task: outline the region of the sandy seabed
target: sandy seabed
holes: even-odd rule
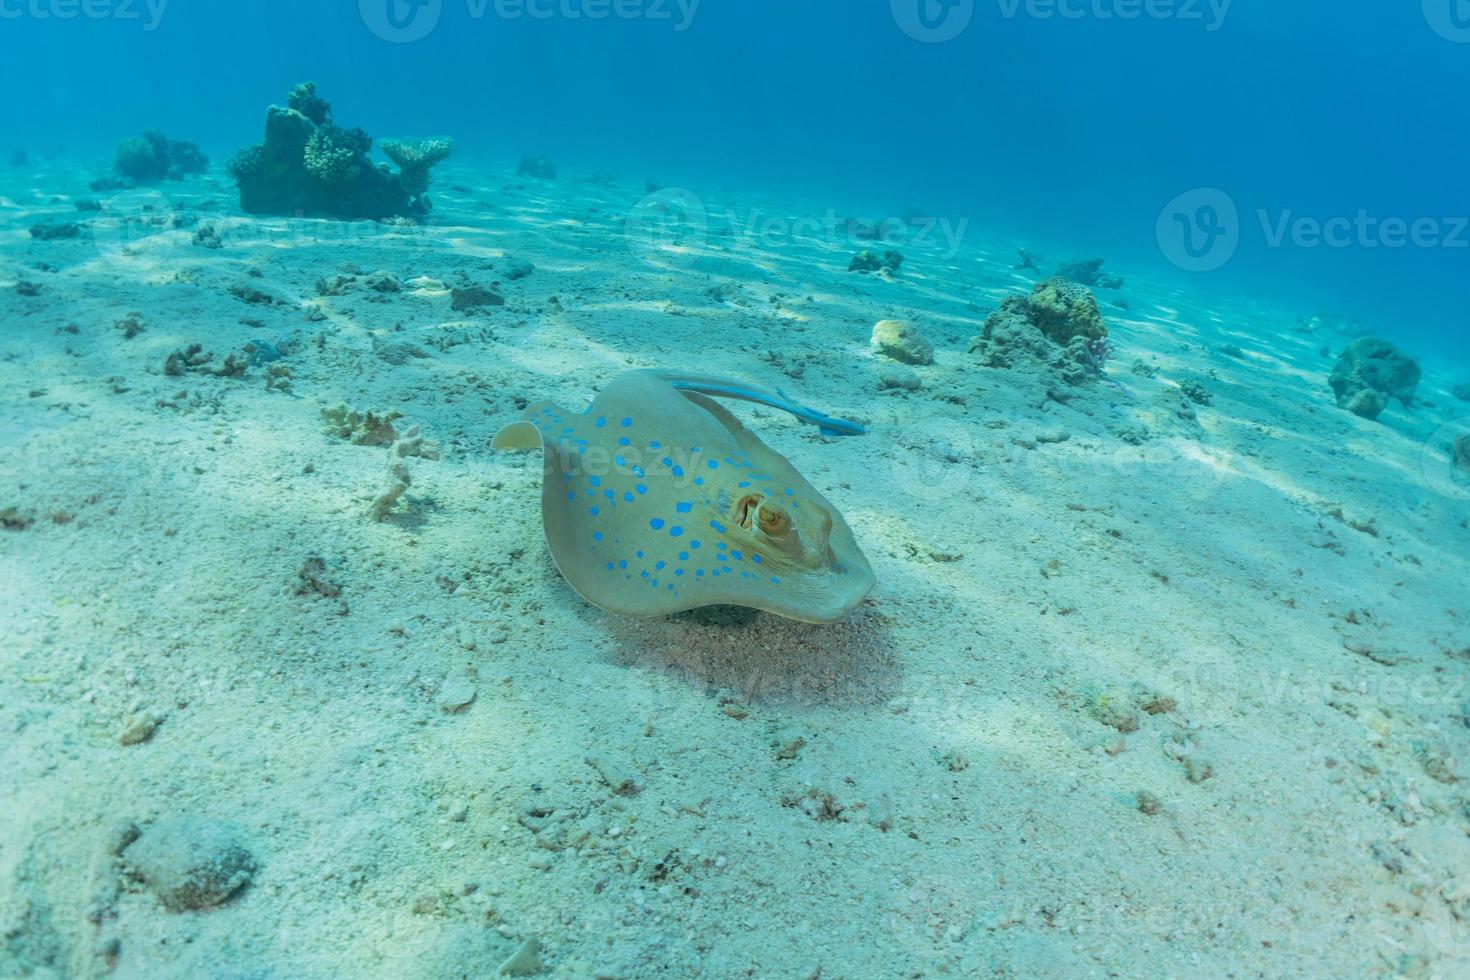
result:
[[[560,977],[1461,977],[1470,975],[1470,602],[1470,488],[1455,478],[1447,444],[1470,407],[1452,398],[1453,370],[1427,359],[1420,403],[1367,422],[1338,409],[1325,381],[1345,335],[1260,303],[1209,304],[1147,278],[1099,293],[1116,352],[1101,381],[1067,387],[1041,367],[982,368],[966,348],[992,308],[1036,279],[1014,269],[1014,244],[971,227],[956,251],[940,236],[898,244],[907,261],[893,278],[847,271],[856,245],[843,235],[748,238],[726,214],[811,218],[825,208],[711,192],[646,196],[641,182],[517,179],[499,171],[444,167],[425,226],[361,225],[241,216],[223,177],[92,196],[79,169],[0,173],[0,977],[471,978],[518,972]],[[735,409],[843,512],[876,571],[879,585],[853,617],[828,627],[723,609],[646,622],[604,614],[565,586],[541,537],[539,458],[490,451],[491,436],[536,399],[579,407],[621,371],[661,366],[748,378],[868,426],[866,437],[830,439],[778,411]],[[902,367],[869,349],[874,322],[909,319],[937,349],[933,366]],[[336,407],[396,413],[393,438],[322,418]],[[34,224],[79,222],[75,237],[33,239]],[[183,890],[167,888],[180,852],[197,858]],[[472,285],[505,303],[451,308]]]

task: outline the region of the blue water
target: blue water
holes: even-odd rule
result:
[[[301,79],[316,79],[342,119],[380,136],[452,134],[464,158],[511,164],[525,152],[549,152],[569,173],[606,171],[696,188],[724,186],[879,214],[909,205],[1021,242],[1047,243],[1049,258],[1103,254],[1121,274],[1177,275],[1205,295],[1254,297],[1306,313],[1335,311],[1412,345],[1465,359],[1470,288],[1470,99],[1470,11],[1462,0],[1393,3],[1237,0],[1222,11],[1193,0],[1157,0],[1156,15],[1124,19],[1131,0],[1093,0],[1056,4],[982,0],[949,8],[928,0],[642,0],[443,0],[418,9],[398,0],[291,3],[115,0],[0,0],[0,145],[106,160],[115,141],[150,126],[201,142],[218,163],[259,137],[263,109]],[[1283,217],[1354,222],[1334,245],[1271,238]],[[1161,244],[1159,214],[1178,194],[1217,188],[1239,213],[1232,227],[1192,199],[1163,223],[1180,237]],[[1221,239],[1235,249],[1217,269],[1189,273],[1174,263],[1187,229],[1198,251]],[[1380,221],[1419,222],[1418,243],[1384,244]],[[422,38],[390,41],[389,3],[409,35],[431,25]]]

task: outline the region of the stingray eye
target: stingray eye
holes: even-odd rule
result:
[[[734,516],[735,523],[742,527],[747,528],[751,527],[751,520],[754,512],[764,498],[757,494],[748,494],[739,501],[735,507]]]
[[[763,504],[758,511],[757,521],[761,531],[771,536],[777,536],[785,534],[791,529],[792,523],[789,514],[777,504],[767,502]]]

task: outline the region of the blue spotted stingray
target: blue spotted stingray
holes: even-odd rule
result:
[[[535,403],[493,440],[495,449],[544,450],[542,517],[550,552],[564,578],[584,599],[611,612],[640,617],[662,616],[702,606],[724,604],[751,607],[806,622],[825,623],[844,618],[875,585],[874,574],[842,516],[783,456],[771,449],[710,396],[740,399],[780,408],[832,435],[862,433],[862,426],[799,405],[780,392],[710,376],[648,370],[625,373],[603,388],[587,410],[578,414],[548,402]]]

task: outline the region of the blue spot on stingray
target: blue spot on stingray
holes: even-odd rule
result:
[[[595,423],[596,427],[600,428],[605,426],[606,422],[605,417],[598,417]]]
[[[676,577],[683,576],[685,572],[684,573],[684,569],[680,568],[681,569],[676,569],[674,573]]]
[[[666,567],[666,562],[661,560],[655,563],[655,570],[661,570]]]
[[[684,529],[679,526],[672,526],[669,532],[672,537],[679,537],[683,535]]]
[[[692,539],[689,546],[693,549],[699,549],[701,546],[701,542],[696,539]]]
[[[576,494],[575,491],[568,491],[568,502],[574,502],[576,498]]]
[[[671,458],[667,457],[663,457],[661,461],[662,465],[667,466],[672,466],[673,462]]]
[[[752,554],[751,558],[753,562],[757,564],[761,564],[763,560],[762,556],[759,554]]]
[[[594,532],[593,537],[594,541],[600,541],[604,538],[602,532],[598,531],[599,532]]]
[[[617,467],[622,468],[626,466],[625,460],[623,456],[617,455],[614,460]]]
[[[723,550],[727,548],[727,543],[722,541],[717,543],[717,549]]]
[[[641,559],[645,557],[645,551],[639,550],[634,554],[637,558]]]
[[[681,477],[684,475],[684,471],[682,467],[677,465],[672,468],[672,475],[676,477]]]
[[[621,427],[625,428],[630,427],[633,423],[633,419],[630,417],[624,417],[620,423]]]
[[[640,483],[635,485],[635,491],[640,495],[647,493],[647,488],[645,484]]]
[[[772,584],[779,584],[780,581],[778,577],[772,576],[770,580]]]
[[[600,486],[601,481],[599,476],[590,476],[589,479],[590,484],[594,487]]]
[[[742,554],[740,551],[731,549],[730,554],[736,561],[742,560]]]
[[[621,569],[626,569],[628,564],[627,560],[622,560],[618,562],[618,567]]]
[[[645,472],[641,466],[635,465],[631,468],[631,472],[636,476],[640,478],[645,477]]]
[[[620,446],[626,446],[630,445],[631,441],[628,437],[621,437],[618,441]]]
[[[725,533],[727,529],[719,521],[711,520],[708,525],[719,533]]]
[[[650,526],[655,530],[663,529],[665,522],[662,518],[654,518],[650,520]]]
[[[712,470],[719,468],[719,462],[715,460],[710,460],[707,464],[708,468]]]
[[[705,571],[702,569],[696,571],[696,578],[705,576]]]
[[[611,502],[614,498],[614,492],[610,489],[606,489],[608,490],[604,490],[604,496]]]
[[[590,509],[590,514],[593,516],[597,516],[599,512],[599,508],[593,505]]]
[[[615,566],[611,561],[606,564],[606,570],[613,570]]]
[[[688,502],[680,502],[676,504],[676,512],[681,513],[690,513],[692,510],[692,503]]]
[[[701,477],[696,477],[693,481],[694,484],[701,487],[704,483],[704,479]]]
[[[683,561],[687,561],[689,558],[689,554],[686,550],[679,553],[679,560]]]
[[[751,481],[742,481],[737,485],[741,488],[747,488],[751,486]]]
[[[654,440],[650,442],[650,449],[656,449],[660,448],[660,444],[658,440]]]
[[[624,492],[624,498],[626,502],[631,502],[635,499],[632,492]]]

